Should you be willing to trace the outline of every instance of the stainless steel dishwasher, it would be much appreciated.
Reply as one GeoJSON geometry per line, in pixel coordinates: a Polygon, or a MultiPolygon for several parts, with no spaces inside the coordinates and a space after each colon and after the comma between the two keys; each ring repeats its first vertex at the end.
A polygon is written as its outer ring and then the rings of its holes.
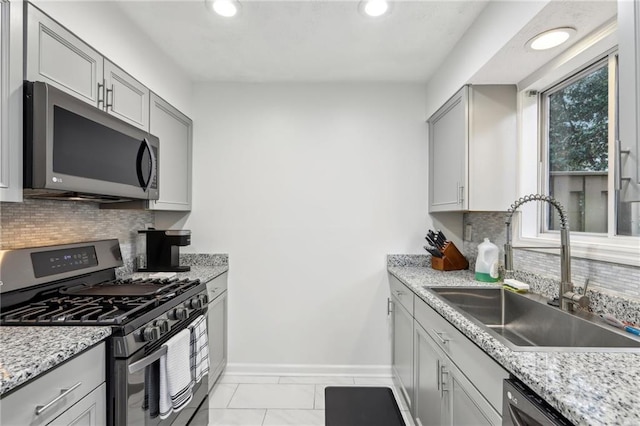
{"type": "Polygon", "coordinates": [[[565,418],[545,401],[519,381],[515,379],[511,378],[503,381],[503,401],[502,426],[569,426],[573,424],[565,418]]]}

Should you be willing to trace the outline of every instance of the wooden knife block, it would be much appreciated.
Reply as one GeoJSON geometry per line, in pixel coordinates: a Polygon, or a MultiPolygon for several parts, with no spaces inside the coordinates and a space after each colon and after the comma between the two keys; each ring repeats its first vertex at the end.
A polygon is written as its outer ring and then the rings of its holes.
{"type": "Polygon", "coordinates": [[[431,264],[433,269],[444,271],[459,270],[463,270],[468,269],[469,263],[452,242],[447,242],[442,250],[443,258],[431,257],[431,264]]]}

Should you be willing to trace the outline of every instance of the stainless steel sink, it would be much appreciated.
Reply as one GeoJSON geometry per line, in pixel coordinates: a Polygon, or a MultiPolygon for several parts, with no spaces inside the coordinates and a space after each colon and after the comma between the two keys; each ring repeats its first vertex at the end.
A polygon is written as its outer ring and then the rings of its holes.
{"type": "Polygon", "coordinates": [[[424,287],[446,301],[463,315],[484,329],[505,345],[515,351],[560,351],[591,352],[614,351],[612,352],[640,351],[640,339],[628,333],[611,327],[597,316],[586,312],[572,313],[566,312],[546,304],[546,299],[532,294],[522,295],[498,288],[474,287],[424,287]]]}

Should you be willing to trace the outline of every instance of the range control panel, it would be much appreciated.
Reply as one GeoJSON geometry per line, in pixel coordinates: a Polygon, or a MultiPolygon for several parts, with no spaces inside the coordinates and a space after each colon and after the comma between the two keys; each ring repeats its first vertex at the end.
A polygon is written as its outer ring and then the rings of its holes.
{"type": "Polygon", "coordinates": [[[78,247],[30,253],[35,277],[39,278],[66,272],[83,269],[98,265],[98,260],[94,246],[86,246],[82,247],[78,247]]]}

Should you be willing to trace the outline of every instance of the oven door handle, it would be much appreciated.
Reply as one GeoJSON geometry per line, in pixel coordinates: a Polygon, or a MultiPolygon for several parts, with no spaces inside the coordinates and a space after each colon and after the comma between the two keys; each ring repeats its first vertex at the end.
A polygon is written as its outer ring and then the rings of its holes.
{"type": "Polygon", "coordinates": [[[167,353],[167,346],[162,346],[159,350],[129,365],[128,368],[129,373],[132,374],[146,367],[154,362],[158,360],[167,353]]]}

